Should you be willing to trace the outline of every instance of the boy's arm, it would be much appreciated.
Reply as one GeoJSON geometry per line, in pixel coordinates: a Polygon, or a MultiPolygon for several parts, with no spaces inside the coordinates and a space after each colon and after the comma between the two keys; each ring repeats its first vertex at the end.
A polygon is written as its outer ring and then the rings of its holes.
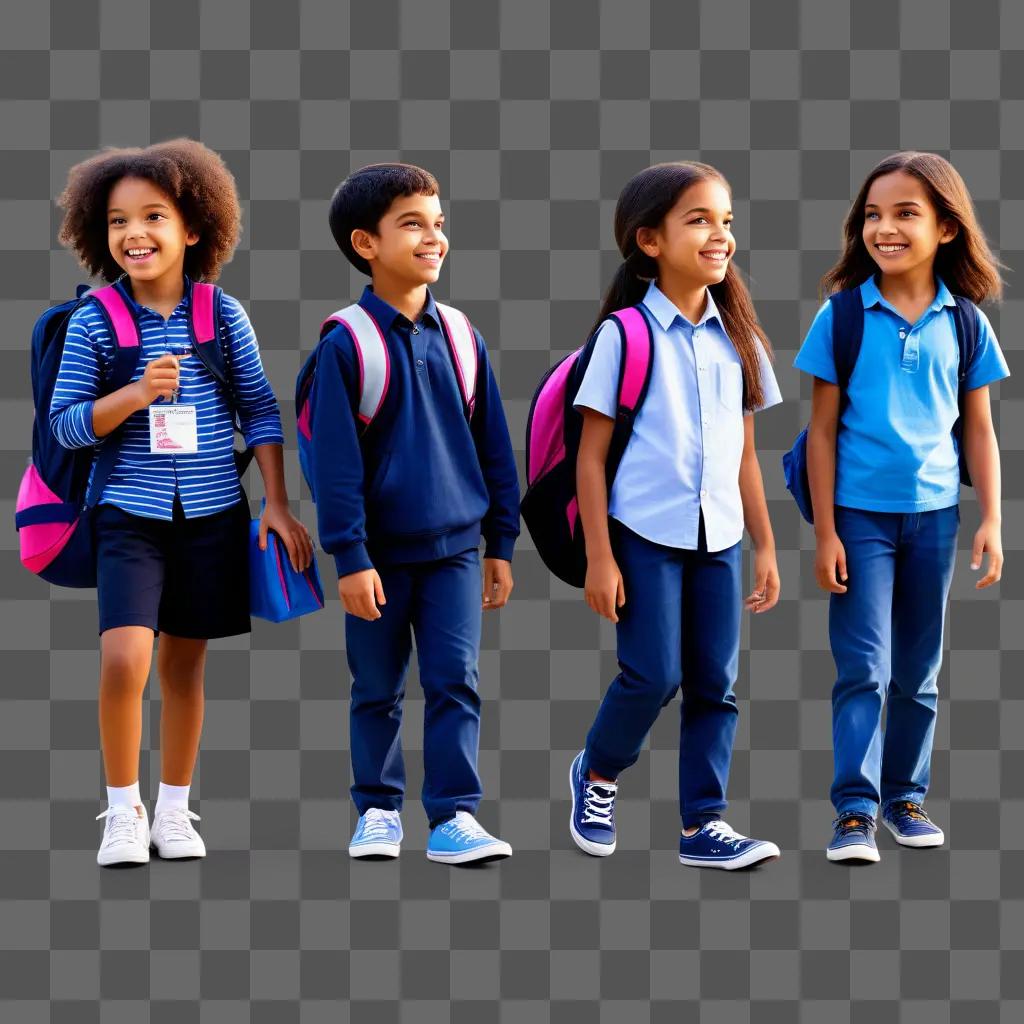
{"type": "Polygon", "coordinates": [[[339,577],[373,568],[365,546],[366,536],[363,485],[364,467],[356,426],[356,411],[358,407],[358,371],[347,351],[351,347],[338,343],[337,332],[348,332],[340,324],[321,344],[312,398],[312,435],[310,469],[315,496],[321,546],[334,556],[339,577]]]}
{"type": "Polygon", "coordinates": [[[474,329],[478,350],[478,371],[475,409],[471,426],[478,457],[491,502],[481,524],[481,530],[485,543],[484,557],[511,561],[515,542],[519,533],[519,486],[514,454],[500,395],[482,338],[474,329]]]}

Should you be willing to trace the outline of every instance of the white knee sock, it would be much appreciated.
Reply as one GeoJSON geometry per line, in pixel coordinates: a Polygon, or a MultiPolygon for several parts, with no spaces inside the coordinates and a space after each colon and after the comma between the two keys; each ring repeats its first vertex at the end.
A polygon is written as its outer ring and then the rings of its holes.
{"type": "Polygon", "coordinates": [[[190,785],[178,786],[169,785],[160,781],[158,797],[154,812],[154,816],[162,811],[177,807],[187,808],[188,804],[190,785]]]}
{"type": "Polygon", "coordinates": [[[108,807],[125,806],[134,808],[142,804],[139,783],[137,779],[133,784],[123,787],[115,787],[107,786],[108,807]]]}

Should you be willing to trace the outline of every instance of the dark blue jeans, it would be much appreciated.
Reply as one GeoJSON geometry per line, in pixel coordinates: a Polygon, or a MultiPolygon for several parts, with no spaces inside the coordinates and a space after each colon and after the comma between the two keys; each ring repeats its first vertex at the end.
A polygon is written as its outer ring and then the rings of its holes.
{"type": "Polygon", "coordinates": [[[842,507],[835,508],[836,528],[847,554],[848,593],[831,595],[829,622],[831,647],[838,674],[832,696],[835,775],[830,797],[837,811],[876,815],[880,807],[894,801],[923,802],[928,789],[937,700],[937,678],[942,658],[944,613],[954,567],[960,508],[953,506],[939,510],[910,514],[872,512],[842,507]],[[883,704],[887,707],[884,737],[881,726],[883,704]]]}
{"type": "Polygon", "coordinates": [[[680,810],[684,828],[689,828],[720,817],[726,808],[726,790],[737,721],[737,707],[733,689],[738,667],[741,603],[741,544],[709,554],[701,519],[697,551],[676,549],[649,542],[612,519],[610,523],[614,553],[624,580],[626,603],[618,612],[617,649],[620,672],[610,685],[587,738],[584,766],[611,780],[636,761],[644,741],[662,708],[682,689],[679,771],[680,810]]]}
{"type": "Polygon", "coordinates": [[[415,633],[421,685],[424,693],[424,780],[421,799],[431,825],[452,817],[458,809],[475,813],[483,792],[477,770],[480,711],[480,699],[477,692],[482,590],[478,551],[474,549],[438,561],[378,567],[387,603],[381,607],[381,618],[371,622],[346,614],[346,647],[351,674],[350,741],[353,774],[352,797],[361,816],[370,807],[401,810],[406,785],[400,733],[405,682],[415,633]]]}

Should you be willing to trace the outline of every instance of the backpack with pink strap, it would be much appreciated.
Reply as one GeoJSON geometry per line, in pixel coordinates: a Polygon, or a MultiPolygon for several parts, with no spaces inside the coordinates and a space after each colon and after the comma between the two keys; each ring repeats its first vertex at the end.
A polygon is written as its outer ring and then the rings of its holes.
{"type": "MultiPolygon", "coordinates": [[[[116,345],[113,365],[102,385],[102,394],[108,394],[128,384],[136,371],[141,351],[141,333],[121,288],[114,284],[93,290],[80,285],[76,299],[48,308],[35,324],[31,344],[31,373],[34,408],[31,461],[23,475],[17,495],[15,521],[19,536],[20,559],[25,567],[48,582],[63,586],[85,588],[96,586],[96,560],[91,517],[117,460],[122,434],[121,428],[104,438],[99,446],[69,449],[60,444],[50,428],[49,409],[63,354],[69,318],[83,304],[92,302],[101,314],[116,345]],[[97,464],[90,485],[89,476],[94,457],[97,464]]],[[[228,368],[221,343],[209,344],[219,337],[221,289],[207,283],[192,282],[189,306],[189,326],[193,350],[225,390],[234,408],[228,368]]],[[[243,471],[252,452],[236,452],[236,462],[243,471]]]]}
{"type": "MultiPolygon", "coordinates": [[[[584,346],[567,355],[546,373],[535,392],[527,424],[526,449],[527,490],[521,502],[521,514],[542,560],[554,575],[573,586],[584,587],[587,568],[585,545],[577,498],[576,467],[583,422],[581,413],[574,408],[574,401],[591,358],[599,328],[584,346]]],[[[621,352],[615,422],[605,467],[609,492],[649,387],[653,361],[653,339],[650,324],[640,305],[613,312],[608,319],[618,328],[621,352]]]]}
{"type": "MultiPolygon", "coordinates": [[[[321,341],[340,325],[344,326],[354,345],[359,371],[359,404],[357,416],[361,433],[365,432],[376,419],[388,393],[391,379],[390,359],[382,330],[372,315],[356,302],[325,318],[320,331],[321,341]]],[[[441,322],[442,333],[446,340],[467,419],[471,419],[475,408],[475,393],[478,365],[476,338],[471,323],[464,313],[451,306],[435,302],[441,322]]],[[[315,499],[310,463],[313,433],[311,405],[320,350],[319,344],[301,369],[297,379],[295,404],[298,430],[298,452],[301,469],[315,499]]]]}

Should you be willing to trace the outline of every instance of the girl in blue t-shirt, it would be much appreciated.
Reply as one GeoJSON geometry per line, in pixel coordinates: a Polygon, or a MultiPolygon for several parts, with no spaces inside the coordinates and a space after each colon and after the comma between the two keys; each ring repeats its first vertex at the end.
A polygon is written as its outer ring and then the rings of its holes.
{"type": "Polygon", "coordinates": [[[977,570],[988,553],[986,572],[976,585],[981,590],[999,581],[1002,565],[999,453],[991,416],[989,386],[1009,373],[986,315],[968,305],[967,314],[977,318],[977,345],[964,371],[962,424],[959,402],[959,352],[954,294],[976,303],[1001,296],[1002,283],[961,176],[945,159],[930,153],[902,152],[886,158],[868,174],[844,223],[845,250],[822,282],[827,294],[854,288],[863,307],[862,346],[845,390],[841,390],[833,350],[833,303],[821,307],[795,361],[797,367],[815,377],[807,452],[817,545],[815,571],[819,585],[831,593],[829,629],[837,676],[832,698],[835,772],[831,796],[837,815],[827,855],[831,861],[878,861],[874,823],[878,813],[899,844],[912,847],[939,846],[945,838],[922,807],[928,788],[946,602],[953,572],[959,521],[960,464],[963,459],[975,487],[982,521],[972,543],[972,568],[977,570]],[[882,705],[887,705],[886,729],[881,728],[882,705]]]}
{"type": "Polygon", "coordinates": [[[782,401],[771,367],[768,344],[743,281],[731,262],[734,252],[730,188],[720,172],[703,163],[665,163],[644,170],[625,185],[615,210],[615,238],[624,259],[606,296],[597,324],[593,352],[574,401],[584,417],[577,472],[579,504],[588,560],[585,595],[589,607],[616,624],[620,673],[612,681],[582,750],[570,768],[572,839],[587,853],[604,857],[615,850],[614,802],[619,774],[634,763],[661,709],[682,689],[679,770],[680,812],[679,858],[683,864],[732,869],[779,857],[776,844],[741,836],[722,820],[737,717],[733,686],[737,675],[741,608],[764,613],[778,602],[779,583],[774,544],[754,441],[753,413],[782,401]],[[611,487],[606,483],[606,462],[615,422],[621,346],[609,313],[638,304],[650,327],[653,345],[651,381],[611,487]],[[754,542],[754,591],[743,600],[741,572],[744,525],[754,542]]]}

